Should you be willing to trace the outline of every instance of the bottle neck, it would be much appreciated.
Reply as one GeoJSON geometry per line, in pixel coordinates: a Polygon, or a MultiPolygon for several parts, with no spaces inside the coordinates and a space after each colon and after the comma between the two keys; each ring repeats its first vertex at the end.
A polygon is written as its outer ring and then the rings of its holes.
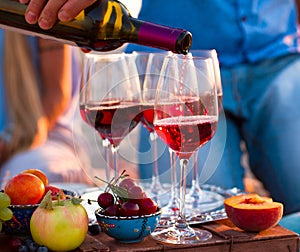
{"type": "Polygon", "coordinates": [[[164,50],[182,54],[187,54],[191,46],[192,40],[192,35],[188,31],[181,29],[176,28],[172,28],[165,26],[143,21],[136,19],[132,18],[131,20],[135,25],[138,29],[137,34],[137,41],[133,41],[133,42],[141,45],[155,47],[164,50]]]}

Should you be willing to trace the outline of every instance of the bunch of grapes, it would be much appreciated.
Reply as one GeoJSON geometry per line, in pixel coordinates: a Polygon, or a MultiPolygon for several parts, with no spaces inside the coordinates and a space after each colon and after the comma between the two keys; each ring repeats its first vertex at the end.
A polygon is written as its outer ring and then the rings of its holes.
{"type": "Polygon", "coordinates": [[[11,202],[10,198],[6,193],[0,192],[0,233],[2,229],[2,224],[6,221],[10,220],[13,216],[11,209],[7,208],[10,206],[11,202]]]}
{"type": "MultiPolygon", "coordinates": [[[[110,182],[106,182],[107,186],[105,192],[101,193],[98,197],[97,201],[100,207],[104,209],[104,214],[110,216],[138,216],[151,214],[155,213],[158,207],[157,203],[153,199],[149,198],[140,186],[136,184],[133,180],[126,175],[124,170],[118,178],[116,179],[113,178],[110,182]]],[[[97,177],[96,178],[104,182],[101,178],[97,177]]]]}

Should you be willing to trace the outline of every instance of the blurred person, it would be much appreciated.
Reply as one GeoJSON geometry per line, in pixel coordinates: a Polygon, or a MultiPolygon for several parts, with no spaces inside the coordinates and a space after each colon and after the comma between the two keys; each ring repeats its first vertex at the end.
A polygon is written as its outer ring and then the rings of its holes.
{"type": "MultiPolygon", "coordinates": [[[[1,69],[0,92],[0,187],[10,177],[27,168],[37,168],[42,170],[48,175],[50,182],[62,182],[85,183],[91,184],[91,179],[88,174],[94,161],[93,157],[95,149],[83,133],[87,129],[82,126],[83,122],[80,117],[78,104],[79,86],[79,77],[81,77],[81,55],[78,55],[78,50],[50,40],[45,40],[0,30],[0,50],[6,53],[0,60],[1,69]],[[6,104],[8,100],[13,100],[12,104],[6,104]],[[20,95],[16,90],[21,91],[20,95]]],[[[71,19],[95,1],[70,1],[59,2],[51,0],[45,1],[29,0],[31,1],[19,1],[27,4],[26,20],[30,23],[34,23],[51,13],[57,13],[48,17],[51,19],[49,29],[58,19],[59,8],[65,8],[71,19]],[[32,21],[30,16],[34,11],[37,19],[32,21]]],[[[137,16],[141,6],[141,0],[122,0],[133,16],[137,16]]],[[[114,51],[119,52],[124,51],[124,46],[114,51]]],[[[48,29],[42,25],[41,28],[48,29]]],[[[106,164],[96,164],[102,166],[106,164]]]]}
{"type": "MultiPolygon", "coordinates": [[[[296,2],[292,0],[274,0],[242,1],[230,0],[224,1],[216,0],[164,1],[154,0],[150,1],[144,0],[139,16],[140,19],[154,22],[175,27],[181,27],[190,31],[193,36],[192,50],[201,49],[216,49],[220,63],[223,92],[223,105],[226,121],[220,120],[219,127],[226,123],[226,140],[224,148],[220,149],[222,136],[219,129],[212,141],[201,148],[199,152],[199,159],[200,179],[201,183],[213,184],[226,188],[238,187],[243,190],[244,186],[243,182],[245,170],[241,163],[243,152],[241,148],[241,142],[245,142],[249,158],[250,167],[255,176],[261,181],[274,200],[284,203],[284,214],[300,211],[300,195],[296,192],[300,191],[299,155],[300,145],[300,117],[299,102],[300,88],[299,77],[300,67],[299,44],[297,30],[297,15],[296,2]],[[214,160],[221,160],[217,164],[214,160]]],[[[139,151],[147,151],[148,132],[143,128],[139,151]]],[[[159,166],[168,168],[169,155],[166,149],[159,160],[159,166]]],[[[126,51],[149,51],[148,48],[135,45],[129,45],[126,51]]],[[[151,169],[152,163],[140,164],[141,176],[151,169]]]]}
{"type": "Polygon", "coordinates": [[[82,148],[74,148],[72,131],[74,114],[78,108],[78,100],[79,84],[78,75],[80,68],[80,61],[75,58],[74,50],[70,47],[56,42],[26,36],[8,31],[0,30],[0,46],[1,54],[0,61],[0,136],[0,185],[4,185],[8,178],[26,169],[34,168],[42,170],[48,177],[50,182],[69,182],[90,184],[90,180],[85,174],[78,159],[85,160],[85,165],[90,165],[82,143],[82,148]]]}

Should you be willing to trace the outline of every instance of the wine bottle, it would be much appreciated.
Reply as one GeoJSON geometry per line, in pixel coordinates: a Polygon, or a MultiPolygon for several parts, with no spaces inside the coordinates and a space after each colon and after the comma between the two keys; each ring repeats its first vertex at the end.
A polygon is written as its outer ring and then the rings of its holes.
{"type": "Polygon", "coordinates": [[[169,27],[140,20],[132,17],[126,7],[120,2],[116,0],[100,0],[84,10],[73,20],[69,22],[57,22],[50,30],[43,30],[37,24],[33,25],[26,22],[24,17],[26,6],[14,0],[0,0],[0,28],[10,29],[14,29],[25,34],[38,36],[43,38],[54,39],[64,43],[74,45],[91,50],[100,51],[108,51],[113,50],[121,46],[125,43],[133,43],[153,47],[178,53],[186,54],[189,50],[192,42],[192,36],[190,32],[182,29],[169,27]]]}

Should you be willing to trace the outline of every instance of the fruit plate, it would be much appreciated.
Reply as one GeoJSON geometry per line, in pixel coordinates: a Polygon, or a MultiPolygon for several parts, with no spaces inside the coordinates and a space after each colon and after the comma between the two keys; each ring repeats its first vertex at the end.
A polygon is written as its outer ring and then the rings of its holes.
{"type": "MultiPolygon", "coordinates": [[[[197,206],[190,204],[186,203],[186,211],[187,219],[190,225],[205,223],[217,220],[226,219],[227,217],[224,207],[224,199],[226,198],[244,193],[242,190],[236,188],[226,189],[217,186],[205,184],[201,186],[203,202],[197,206]],[[198,208],[198,212],[194,210],[198,208]],[[192,208],[194,211],[191,211],[192,208]]],[[[93,200],[97,200],[99,194],[105,190],[103,189],[96,188],[92,188],[81,194],[81,198],[84,199],[83,204],[87,211],[91,223],[92,222],[96,222],[95,212],[99,207],[98,202],[90,202],[93,200]]],[[[187,194],[189,190],[188,188],[187,194]]]]}

